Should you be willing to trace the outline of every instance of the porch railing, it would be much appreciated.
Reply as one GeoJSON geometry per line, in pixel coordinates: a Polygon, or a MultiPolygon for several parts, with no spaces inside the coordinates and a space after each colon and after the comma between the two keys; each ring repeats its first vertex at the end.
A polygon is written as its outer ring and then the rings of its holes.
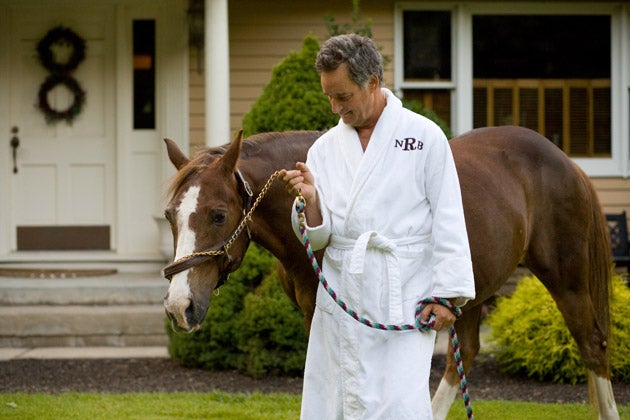
{"type": "Polygon", "coordinates": [[[611,155],[611,86],[610,79],[473,79],[474,127],[511,124],[528,127],[544,135],[571,156],[604,157],[611,155]]]}

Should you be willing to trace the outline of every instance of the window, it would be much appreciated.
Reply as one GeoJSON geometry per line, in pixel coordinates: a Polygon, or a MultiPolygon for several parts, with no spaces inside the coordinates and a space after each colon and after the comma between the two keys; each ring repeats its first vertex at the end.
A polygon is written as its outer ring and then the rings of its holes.
{"type": "Polygon", "coordinates": [[[473,74],[475,78],[502,78],[573,79],[610,78],[610,16],[602,15],[485,15],[473,17],[473,74]]]}
{"type": "Polygon", "coordinates": [[[491,5],[456,2],[446,9],[441,2],[404,3],[397,7],[396,30],[395,85],[398,93],[405,99],[420,100],[458,133],[476,127],[510,124],[524,126],[535,130],[551,140],[566,153],[576,159],[585,158],[581,163],[589,173],[608,173],[603,159],[613,158],[615,129],[613,125],[619,100],[614,89],[613,70],[617,68],[619,47],[613,41],[620,30],[613,17],[614,13],[610,7],[557,6],[553,11],[541,6],[522,4],[491,5]]]}
{"type": "Polygon", "coordinates": [[[451,80],[451,35],[450,12],[440,11],[405,11],[403,15],[404,35],[404,79],[409,80],[451,80]]]}
{"type": "Polygon", "coordinates": [[[133,125],[134,129],[155,129],[155,87],[155,20],[133,20],[133,125]]]}
{"type": "Polygon", "coordinates": [[[402,90],[403,99],[421,101],[424,106],[432,110],[450,126],[451,116],[452,61],[451,18],[451,11],[444,11],[404,10],[402,14],[403,61],[402,90]]]}
{"type": "Polygon", "coordinates": [[[609,15],[481,15],[473,17],[473,115],[474,127],[509,124],[525,126],[540,132],[573,157],[611,157],[611,24],[609,15]]]}

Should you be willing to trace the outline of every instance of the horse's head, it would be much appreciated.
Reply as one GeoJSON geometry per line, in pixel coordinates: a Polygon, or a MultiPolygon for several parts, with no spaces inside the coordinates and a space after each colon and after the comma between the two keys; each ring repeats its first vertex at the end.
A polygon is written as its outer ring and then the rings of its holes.
{"type": "Polygon", "coordinates": [[[251,189],[236,167],[242,141],[240,132],[224,153],[218,150],[201,154],[190,161],[172,140],[165,139],[169,158],[178,170],[171,187],[172,197],[164,213],[170,223],[174,239],[175,255],[174,262],[164,268],[164,274],[171,282],[164,300],[165,309],[174,329],[191,332],[199,328],[205,318],[210,302],[212,291],[223,283],[231,272],[238,268],[249,244],[248,231],[243,217],[251,203],[251,189]]]}

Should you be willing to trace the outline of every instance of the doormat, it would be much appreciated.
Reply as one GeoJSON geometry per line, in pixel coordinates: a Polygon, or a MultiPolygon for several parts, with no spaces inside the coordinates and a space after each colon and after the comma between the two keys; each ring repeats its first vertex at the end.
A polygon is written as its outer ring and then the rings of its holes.
{"type": "Polygon", "coordinates": [[[110,275],[117,273],[117,269],[57,269],[35,268],[0,268],[0,277],[34,278],[48,279],[65,278],[96,277],[110,275]]]}
{"type": "Polygon", "coordinates": [[[110,250],[110,225],[98,226],[17,226],[17,250],[110,250]]]}

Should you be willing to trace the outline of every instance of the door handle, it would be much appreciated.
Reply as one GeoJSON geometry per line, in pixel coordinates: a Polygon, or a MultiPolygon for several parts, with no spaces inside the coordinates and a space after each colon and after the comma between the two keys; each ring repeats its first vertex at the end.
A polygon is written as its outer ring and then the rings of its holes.
{"type": "Polygon", "coordinates": [[[13,172],[15,175],[18,171],[17,164],[17,150],[19,146],[20,142],[19,138],[18,138],[17,134],[19,130],[17,126],[14,126],[11,131],[13,135],[10,141],[10,146],[12,147],[13,163],[13,172]]]}

